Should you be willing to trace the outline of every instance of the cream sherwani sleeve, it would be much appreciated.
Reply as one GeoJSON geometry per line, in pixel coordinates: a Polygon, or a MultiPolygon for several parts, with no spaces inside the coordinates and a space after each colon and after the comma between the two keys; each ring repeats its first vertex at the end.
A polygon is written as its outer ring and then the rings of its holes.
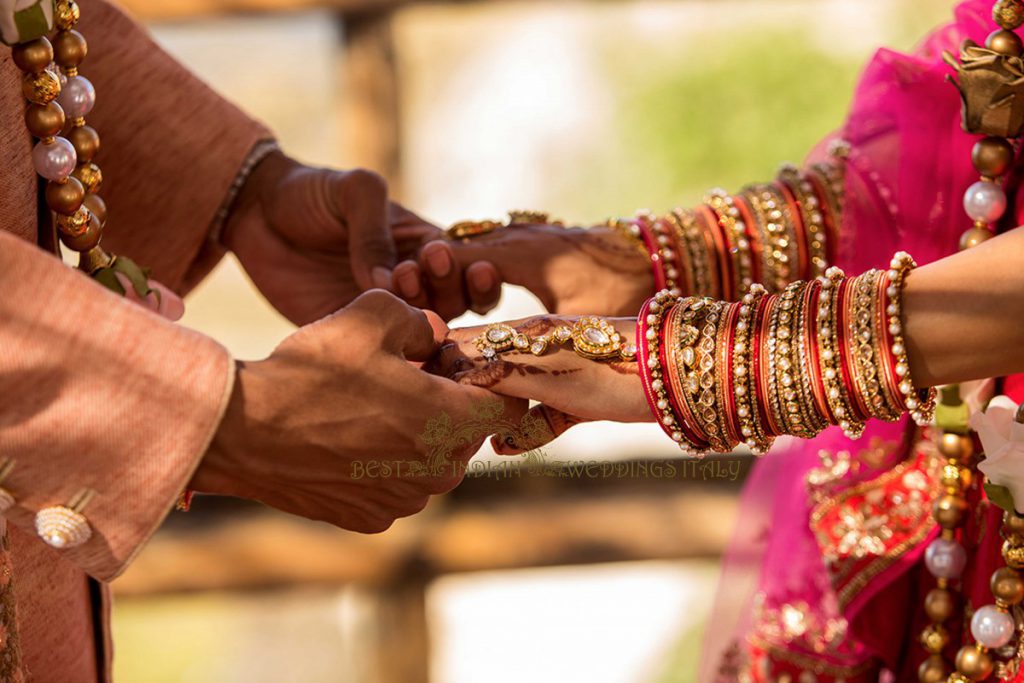
{"type": "MultiPolygon", "coordinates": [[[[17,461],[5,485],[18,500],[7,521],[34,535],[34,514],[41,508],[65,503],[84,488],[97,492],[84,511],[94,536],[80,547],[59,551],[95,578],[108,580],[118,575],[164,518],[197,466],[222,416],[233,382],[233,363],[227,352],[211,339],[163,320],[109,292],[22,239],[0,233],[0,455],[17,461]]],[[[87,121],[101,133],[102,147],[96,158],[104,173],[103,195],[111,209],[103,246],[152,268],[154,277],[182,293],[203,276],[222,254],[209,229],[252,145],[269,136],[265,129],[214,93],[158,48],[134,22],[104,0],[81,0],[82,20],[79,27],[90,43],[89,55],[80,71],[95,83],[99,99],[87,121]]]]}

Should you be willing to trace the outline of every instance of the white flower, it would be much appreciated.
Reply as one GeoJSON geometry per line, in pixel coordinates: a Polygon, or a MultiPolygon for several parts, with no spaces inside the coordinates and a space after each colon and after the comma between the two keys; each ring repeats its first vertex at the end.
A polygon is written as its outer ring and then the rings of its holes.
{"type": "Polygon", "coordinates": [[[970,418],[970,427],[978,432],[985,458],[978,466],[992,484],[1006,487],[1012,496],[1017,510],[1024,510],[1024,425],[1014,420],[1019,406],[1007,396],[998,396],[992,399],[985,411],[972,414],[970,418]]]}

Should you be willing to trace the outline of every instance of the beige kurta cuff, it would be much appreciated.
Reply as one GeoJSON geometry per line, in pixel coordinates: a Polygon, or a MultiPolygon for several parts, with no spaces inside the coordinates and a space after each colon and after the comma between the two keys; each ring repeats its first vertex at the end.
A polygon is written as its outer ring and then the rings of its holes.
{"type": "Polygon", "coordinates": [[[233,384],[234,364],[227,351],[208,337],[171,323],[110,292],[48,254],[12,236],[0,233],[0,438],[0,455],[16,460],[14,470],[3,484],[18,500],[6,516],[9,522],[34,535],[34,515],[42,508],[65,503],[85,488],[96,492],[84,511],[93,532],[92,538],[79,547],[58,551],[92,576],[107,581],[118,575],[160,524],[200,462],[223,415],[233,384]]]}

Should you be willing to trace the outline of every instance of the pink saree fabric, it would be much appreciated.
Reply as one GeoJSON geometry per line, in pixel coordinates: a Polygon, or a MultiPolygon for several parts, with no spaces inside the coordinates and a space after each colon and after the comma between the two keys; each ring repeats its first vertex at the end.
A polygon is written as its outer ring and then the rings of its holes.
{"type": "MultiPolygon", "coordinates": [[[[912,456],[913,430],[906,424],[889,425],[875,421],[858,442],[847,440],[836,428],[809,442],[788,442],[758,462],[742,494],[740,521],[724,563],[716,606],[709,624],[698,681],[775,680],[780,670],[757,658],[766,648],[807,676],[792,675],[792,681],[917,681],[916,668],[925,656],[917,638],[927,622],[922,607],[924,595],[935,584],[921,562],[924,548],[937,532],[928,518],[919,517],[918,535],[901,546],[875,551],[889,558],[841,582],[826,560],[820,534],[815,533],[813,518],[820,501],[807,477],[820,479],[821,453],[850,453],[848,468],[832,467],[831,491],[849,492],[872,486],[881,475],[912,456]]],[[[969,157],[976,138],[960,128],[960,98],[946,78],[953,70],[942,62],[942,50],[956,51],[966,37],[980,43],[996,28],[991,16],[992,0],[970,0],[956,7],[953,22],[935,31],[911,55],[880,49],[866,68],[856,90],[849,117],[837,135],[851,144],[846,181],[846,206],[837,263],[851,274],[886,265],[893,252],[906,249],[922,264],[956,252],[960,234],[971,225],[961,206],[963,191],[978,178],[969,157]]],[[[998,513],[985,505],[965,530],[966,543],[972,564],[964,576],[964,594],[975,607],[992,601],[986,582],[998,560],[998,513]]],[[[1008,227],[1022,223],[1017,179],[1011,176],[1008,227]]],[[[861,526],[869,530],[883,518],[867,510],[861,526]]],[[[948,660],[955,654],[960,634],[954,627],[948,660]]],[[[933,477],[919,494],[926,503],[935,483],[933,477]]],[[[810,157],[811,162],[824,158],[827,140],[810,157]]],[[[1012,392],[1021,384],[1012,377],[1005,388],[1012,392]]],[[[849,514],[855,516],[864,510],[851,505],[849,514]]],[[[903,480],[917,486],[918,479],[904,475],[903,480]]]]}

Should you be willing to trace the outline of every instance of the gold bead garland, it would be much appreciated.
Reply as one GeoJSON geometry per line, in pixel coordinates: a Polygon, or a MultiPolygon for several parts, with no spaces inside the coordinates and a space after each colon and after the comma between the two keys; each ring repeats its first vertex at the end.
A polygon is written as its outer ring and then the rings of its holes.
{"type": "Polygon", "coordinates": [[[123,274],[140,297],[152,293],[148,283],[148,273],[129,259],[107,254],[100,245],[103,229],[107,219],[107,207],[98,193],[103,181],[102,169],[93,161],[101,146],[100,136],[85,120],[95,101],[95,91],[91,83],[79,74],[79,67],[88,53],[88,42],[75,28],[80,18],[80,8],[74,0],[56,0],[54,11],[54,23],[57,29],[52,41],[44,36],[12,46],[12,56],[16,65],[23,71],[22,90],[28,102],[25,118],[27,129],[39,141],[33,153],[37,171],[49,180],[44,192],[61,244],[80,254],[78,267],[105,286],[121,294],[126,293],[116,273],[123,274]],[[60,97],[67,96],[62,107],[60,97]]]}
{"type": "MultiPolygon", "coordinates": [[[[1002,549],[1004,560],[1011,566],[998,569],[992,576],[991,585],[996,598],[995,606],[984,606],[973,614],[970,630],[976,642],[960,647],[955,659],[955,670],[946,678],[936,678],[942,669],[948,671],[948,665],[938,653],[932,653],[919,669],[919,680],[925,683],[946,680],[950,683],[965,683],[984,680],[1003,664],[995,662],[989,645],[1005,644],[993,639],[985,624],[976,622],[987,620],[1014,624],[1008,608],[1024,599],[1024,583],[1016,569],[1017,549],[1024,550],[1024,524],[1010,511],[1004,517],[1003,534],[1006,539],[1002,549]],[[979,635],[989,642],[986,646],[979,635]]],[[[1005,194],[996,181],[1011,169],[1015,150],[1009,140],[993,131],[967,129],[973,133],[990,133],[974,144],[972,151],[972,162],[981,179],[969,188],[963,205],[974,223],[960,238],[960,250],[971,248],[989,239],[1005,208],[1005,194]]],[[[967,509],[966,490],[975,478],[971,463],[974,447],[964,425],[945,424],[935,431],[939,451],[946,459],[941,478],[945,494],[934,503],[933,515],[942,529],[938,542],[956,545],[956,529],[963,524],[967,509]]],[[[1012,32],[1024,23],[1024,3],[1020,0],[998,0],[993,7],[993,17],[1000,28],[988,36],[986,47],[995,52],[1020,57],[1022,50],[1021,40],[1012,32]]],[[[929,593],[932,604],[926,599],[925,608],[935,627],[953,614],[954,608],[947,578],[938,577],[938,586],[929,593]],[[935,606],[941,599],[944,609],[938,610],[935,606]]],[[[944,389],[944,399],[955,405],[961,405],[957,386],[944,389]]],[[[965,96],[964,107],[969,105],[965,96]]]]}

